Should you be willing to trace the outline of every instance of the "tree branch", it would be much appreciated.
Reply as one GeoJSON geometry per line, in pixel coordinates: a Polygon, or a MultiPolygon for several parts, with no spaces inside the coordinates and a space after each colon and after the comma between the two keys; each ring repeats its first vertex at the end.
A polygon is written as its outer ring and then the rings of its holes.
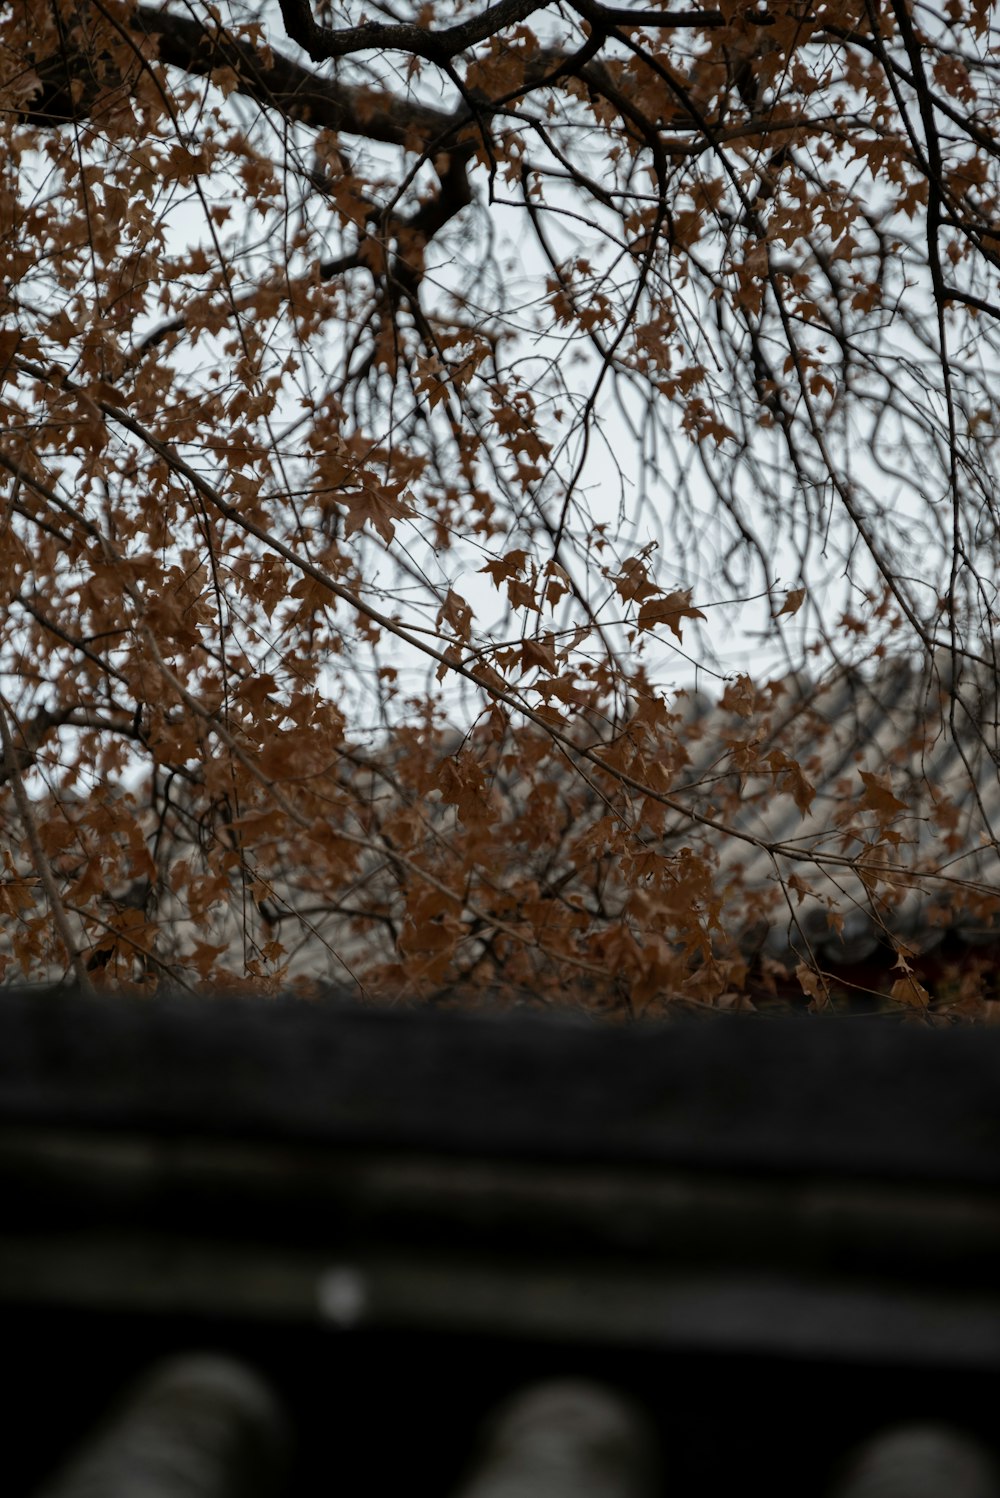
{"type": "MultiPolygon", "coordinates": [[[[322,77],[279,52],[261,49],[218,28],[210,29],[193,15],[138,5],[129,20],[129,30],[156,41],[160,61],[195,76],[207,76],[221,67],[232,70],[238,92],[265,107],[277,109],[284,117],[319,127],[413,149],[430,142],[444,143],[455,128],[459,116],[416,101],[322,77]]],[[[27,122],[47,128],[89,115],[92,91],[85,86],[74,98],[70,82],[92,77],[85,58],[56,53],[34,61],[43,87],[23,113],[27,122]]]]}
{"type": "Polygon", "coordinates": [[[3,766],[10,783],[39,878],[47,898],[52,920],[80,988],[85,993],[92,994],[94,990],[79,948],[74,938],[60,894],[42,843],[36,819],[21,777],[17,748],[14,743],[9,721],[7,703],[0,697],[0,740],[3,766]]]}
{"type": "MultiPolygon", "coordinates": [[[[303,47],[314,62],[368,50],[399,50],[441,65],[504,29],[547,7],[551,0],[499,0],[478,16],[435,32],[411,23],[388,24],[371,22],[358,26],[335,29],[317,24],[308,0],[280,0],[287,35],[303,47]]],[[[674,29],[722,27],[726,20],[720,10],[648,11],[593,5],[589,9],[600,14],[600,22],[608,26],[624,25],[674,29]]],[[[772,18],[762,17],[759,24],[772,24],[772,18]]]]}
{"type": "Polygon", "coordinates": [[[456,115],[419,102],[321,77],[272,48],[268,54],[220,29],[212,31],[193,16],[140,5],[131,24],[149,36],[159,37],[159,60],[203,77],[219,67],[230,67],[238,79],[238,91],[263,105],[276,108],[287,118],[404,147],[445,139],[455,129],[456,115]]]}
{"type": "Polygon", "coordinates": [[[435,32],[414,24],[367,23],[360,26],[335,29],[317,24],[307,0],[279,0],[287,35],[304,48],[313,61],[342,57],[361,51],[400,51],[441,64],[509,26],[516,24],[549,5],[550,0],[499,0],[478,16],[435,32]]]}

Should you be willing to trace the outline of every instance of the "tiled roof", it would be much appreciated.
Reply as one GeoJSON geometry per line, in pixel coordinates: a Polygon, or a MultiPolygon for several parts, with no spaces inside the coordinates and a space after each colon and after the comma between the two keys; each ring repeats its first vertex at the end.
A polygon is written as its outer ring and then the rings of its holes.
{"type": "MultiPolygon", "coordinates": [[[[688,763],[674,747],[669,788],[673,809],[653,835],[643,831],[643,795],[595,775],[593,761],[582,762],[582,778],[559,751],[540,759],[533,778],[484,749],[489,791],[499,802],[501,819],[521,817],[524,827],[506,847],[507,864],[491,871],[497,882],[537,873],[530,860],[544,857],[544,881],[559,891],[600,882],[600,917],[614,922],[625,907],[625,894],[612,863],[576,876],[566,848],[549,843],[540,854],[531,839],[536,803],[570,839],[609,814],[623,816],[663,853],[690,847],[713,862],[726,895],[725,927],[746,958],[794,967],[803,960],[824,967],[862,962],[901,939],[913,953],[927,953],[947,935],[968,948],[997,940],[1000,905],[1000,751],[997,674],[985,658],[955,673],[948,657],[938,657],[927,669],[887,657],[874,671],[841,670],[817,684],[796,673],[757,689],[740,679],[718,696],[684,691],[671,703],[688,763]]],[[[344,801],[374,808],[376,832],[348,885],[327,889],[299,850],[265,840],[251,886],[237,862],[208,924],[193,925],[172,888],[171,872],[180,859],[197,861],[206,845],[226,838],[226,818],[207,795],[174,782],[148,818],[159,867],[158,888],[143,882],[115,896],[115,907],[155,908],[162,965],[205,941],[222,949],[234,974],[278,940],[289,979],[340,985],[399,954],[394,944],[403,926],[400,877],[389,842],[378,849],[378,827],[406,802],[424,819],[429,849],[455,825],[453,808],[401,788],[392,766],[414,747],[390,743],[369,754],[353,751],[343,759],[344,801]]],[[[471,741],[454,737],[422,740],[420,752],[439,761],[471,741]]],[[[586,739],[600,759],[613,743],[606,732],[586,739]]]]}
{"type": "Polygon", "coordinates": [[[996,914],[1000,909],[1000,758],[996,673],[985,666],[965,670],[952,692],[950,662],[938,659],[928,671],[889,658],[874,672],[844,671],[819,687],[795,675],[782,681],[772,704],[744,719],[709,707],[699,716],[705,755],[695,760],[690,779],[693,784],[727,768],[717,760],[719,738],[741,742],[759,735],[758,758],[777,747],[800,765],[816,794],[804,812],[789,795],[774,797],[773,779],[746,774],[735,828],[760,840],[756,846],[716,837],[722,869],[739,869],[747,889],[760,889],[795,874],[811,892],[800,900],[794,887],[785,908],[777,904],[764,944],[777,957],[810,951],[826,962],[855,962],[871,954],[891,931],[919,951],[927,951],[951,928],[971,943],[997,939],[996,914]],[[893,873],[873,884],[877,861],[861,873],[857,860],[882,828],[882,857],[893,873]],[[774,856],[767,848],[778,844],[786,853],[774,856]]]}
{"type": "MultiPolygon", "coordinates": [[[[295,1423],[267,1383],[249,1366],[227,1357],[186,1356],[161,1365],[131,1390],[112,1418],[40,1492],[37,1498],[79,1498],[95,1492],[119,1498],[133,1492],[160,1498],[282,1498],[289,1492],[291,1432],[295,1423]]],[[[593,1380],[561,1379],[524,1387],[493,1410],[478,1431],[451,1430],[448,1438],[466,1452],[466,1468],[454,1498],[653,1498],[672,1490],[672,1459],[678,1438],[672,1401],[664,1399],[661,1423],[628,1396],[593,1380]]],[[[880,1432],[842,1459],[832,1498],[998,1498],[1000,1481],[994,1455],[970,1435],[926,1420],[880,1432]]],[[[345,1479],[341,1434],[334,1426],[327,1448],[330,1471],[313,1473],[313,1482],[324,1487],[345,1479]]],[[[760,1468],[770,1467],[766,1426],[761,1423],[760,1468]]],[[[719,1410],[720,1439],[730,1422],[719,1410]]],[[[809,1482],[823,1483],[822,1468],[810,1474],[809,1482]]]]}

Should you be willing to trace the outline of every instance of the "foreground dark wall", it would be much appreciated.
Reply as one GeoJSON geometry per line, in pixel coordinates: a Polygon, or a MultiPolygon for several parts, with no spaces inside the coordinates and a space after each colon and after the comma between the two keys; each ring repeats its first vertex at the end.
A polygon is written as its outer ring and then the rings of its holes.
{"type": "Polygon", "coordinates": [[[716,1169],[853,1173],[868,1176],[1000,1184],[1000,1031],[957,1027],[931,1029],[882,1019],[767,1021],[716,1019],[690,1025],[605,1027],[580,1020],[473,1016],[424,1010],[376,1010],[290,1000],[77,998],[70,994],[0,991],[0,1111],[9,1119],[167,1132],[191,1129],[207,1135],[568,1160],[621,1161],[716,1169]]]}
{"type": "Polygon", "coordinates": [[[530,1380],[573,1373],[624,1387],[648,1410],[667,1445],[671,1491],[723,1491],[759,1469],[773,1495],[821,1491],[827,1474],[852,1441],[893,1420],[923,1415],[961,1422],[991,1438],[1000,1366],[1000,1298],[993,1287],[1000,1240],[1000,1034],[881,1023],[733,1023],[609,1030],[586,1024],[236,1000],[150,1001],[22,993],[0,999],[0,1294],[6,1361],[17,1373],[6,1407],[8,1491],[25,1494],[127,1381],[164,1354],[202,1347],[242,1356],[272,1381],[297,1427],[296,1495],[356,1485],[440,1498],[454,1486],[482,1417],[498,1399],[530,1380]]]}
{"type": "Polygon", "coordinates": [[[868,1435],[898,1421],[946,1419],[995,1444],[997,1379],[935,1368],[666,1353],[599,1347],[519,1344],[478,1338],[433,1338],[369,1332],[332,1337],[312,1329],[187,1319],[32,1312],[5,1316],[5,1355],[19,1372],[5,1396],[5,1493],[28,1498],[61,1457],[86,1435],[116,1395],[147,1368],[151,1356],[207,1348],[243,1357],[270,1381],[292,1415],[296,1445],[291,1498],[350,1491],[445,1498],[453,1492],[475,1448],[476,1432],[497,1403],[531,1379],[571,1375],[598,1378],[634,1396],[654,1421],[665,1447],[666,1496],[746,1491],[753,1477],[772,1498],[821,1498],[845,1453],[868,1435]]]}

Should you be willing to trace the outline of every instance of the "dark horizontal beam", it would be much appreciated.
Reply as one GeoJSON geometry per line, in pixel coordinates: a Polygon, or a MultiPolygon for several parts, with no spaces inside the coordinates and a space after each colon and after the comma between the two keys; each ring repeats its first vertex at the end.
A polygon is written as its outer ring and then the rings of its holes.
{"type": "Polygon", "coordinates": [[[487,1338],[990,1371],[1000,1368],[1000,1297],[993,1286],[1000,1243],[1000,1034],[984,1030],[933,1030],[880,1022],[737,1022],[612,1029],[567,1019],[353,1008],[337,1002],[102,998],[12,991],[0,999],[0,1305],[224,1318],[234,1323],[473,1334],[487,1338]]]}
{"type": "Polygon", "coordinates": [[[791,1358],[813,1362],[915,1366],[996,1373],[1000,1368],[1000,1296],[985,1289],[931,1287],[883,1279],[742,1270],[738,1263],[708,1271],[668,1264],[636,1270],[616,1261],[557,1264],[542,1260],[381,1253],[342,1257],[312,1247],[296,1251],[272,1243],[175,1239],[93,1232],[57,1239],[50,1235],[0,1236],[0,1305],[208,1318],[212,1320],[360,1332],[371,1330],[599,1346],[691,1353],[791,1358]]]}
{"type": "Polygon", "coordinates": [[[988,1187],[1000,1184],[1000,1033],[981,1029],[928,1029],[877,1020],[779,1022],[718,1020],[690,1025],[606,1028],[579,1020],[468,1015],[427,1010],[358,1010],[337,1003],[309,1004],[296,1000],[83,998],[76,995],[9,991],[0,996],[0,1124],[272,1141],[276,1143],[587,1164],[616,1162],[684,1170],[819,1175],[988,1187]]]}

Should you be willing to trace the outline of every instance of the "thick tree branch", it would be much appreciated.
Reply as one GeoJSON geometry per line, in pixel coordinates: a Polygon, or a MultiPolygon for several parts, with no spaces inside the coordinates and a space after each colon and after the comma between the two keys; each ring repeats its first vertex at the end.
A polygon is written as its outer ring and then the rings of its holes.
{"type": "Polygon", "coordinates": [[[96,712],[78,706],[54,709],[40,708],[28,719],[18,724],[18,737],[16,742],[12,741],[12,761],[5,755],[0,764],[0,786],[12,779],[12,773],[24,773],[32,768],[52,731],[61,727],[72,727],[100,732],[119,734],[129,732],[131,716],[123,712],[108,714],[96,712]]]}
{"type": "Polygon", "coordinates": [[[283,19],[288,36],[304,48],[313,61],[342,57],[361,51],[400,51],[437,63],[444,63],[507,27],[518,23],[548,6],[551,0],[499,0],[476,17],[434,32],[414,24],[367,23],[359,26],[335,29],[317,24],[308,0],[280,0],[283,19]]]}
{"type": "MultiPolygon", "coordinates": [[[[234,75],[237,91],[265,107],[277,109],[284,117],[338,132],[352,133],[394,145],[418,149],[427,143],[445,141],[454,128],[457,116],[416,101],[322,77],[277,51],[260,49],[217,28],[209,28],[193,15],[139,4],[129,22],[132,30],[142,36],[156,40],[160,61],[197,77],[228,67],[234,75]]],[[[25,111],[24,119],[39,126],[54,126],[89,115],[93,90],[85,86],[94,74],[85,57],[57,54],[36,60],[35,68],[43,87],[25,111]],[[72,89],[73,80],[84,83],[82,91],[72,89]]]]}
{"type": "Polygon", "coordinates": [[[323,78],[277,51],[265,52],[220,30],[211,31],[195,16],[139,5],[132,25],[159,39],[159,60],[191,73],[206,75],[220,67],[230,67],[238,78],[238,91],[264,106],[276,108],[287,118],[392,144],[412,146],[445,139],[455,126],[455,115],[412,100],[323,78]]]}
{"type": "MultiPolygon", "coordinates": [[[[597,7],[602,10],[606,19],[613,24],[626,26],[671,29],[700,29],[722,27],[725,23],[725,18],[721,10],[651,10],[646,12],[636,7],[603,7],[597,7]]],[[[769,18],[759,17],[760,24],[770,24],[769,18]]]]}
{"type": "MultiPolygon", "coordinates": [[[[159,61],[194,76],[208,76],[222,68],[230,69],[237,92],[288,119],[409,149],[436,151],[450,146],[451,172],[474,151],[474,140],[456,145],[456,135],[473,120],[465,102],[450,112],[395,94],[322,77],[283,54],[235,37],[218,27],[209,27],[192,14],[138,5],[130,21],[131,30],[155,42],[159,61]]],[[[596,57],[606,37],[600,26],[619,24],[627,13],[618,8],[600,6],[595,0],[581,0],[576,8],[591,26],[591,34],[582,47],[568,52],[555,46],[540,49],[527,68],[517,98],[576,76],[594,93],[606,98],[643,137],[657,128],[632,106],[596,57]]],[[[88,117],[93,101],[93,69],[87,57],[59,53],[34,61],[43,86],[23,115],[28,122],[48,128],[88,117]],[[70,88],[74,79],[85,88],[70,88]]],[[[722,23],[721,12],[650,12],[642,24],[714,27],[722,23]]],[[[514,95],[497,100],[477,99],[477,114],[484,118],[514,95]]]]}
{"type": "MultiPolygon", "coordinates": [[[[435,32],[414,24],[367,23],[359,26],[335,29],[317,24],[308,0],[281,0],[282,13],[288,36],[300,44],[314,61],[346,56],[363,50],[398,50],[439,64],[445,63],[479,43],[547,7],[549,0],[500,0],[478,16],[435,32]]],[[[593,5],[587,11],[599,14],[598,24],[677,29],[719,27],[726,24],[721,10],[643,10],[593,5]]]]}

